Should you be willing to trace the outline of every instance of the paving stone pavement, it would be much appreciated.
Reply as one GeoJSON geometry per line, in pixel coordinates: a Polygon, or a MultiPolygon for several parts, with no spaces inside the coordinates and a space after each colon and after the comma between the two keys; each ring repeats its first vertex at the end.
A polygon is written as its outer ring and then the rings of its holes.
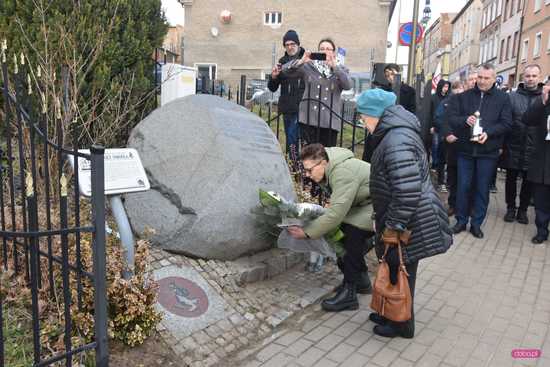
{"type": "Polygon", "coordinates": [[[372,331],[374,324],[368,320],[370,296],[360,296],[360,310],[335,313],[324,313],[318,303],[310,306],[300,315],[285,321],[269,336],[252,347],[220,363],[220,366],[267,367],[344,366],[348,367],[463,366],[550,366],[550,243],[536,246],[529,242],[535,230],[533,209],[530,207],[530,225],[504,223],[502,219],[506,209],[503,184],[499,182],[499,194],[491,194],[491,202],[486,222],[483,227],[485,239],[476,239],[467,232],[455,236],[455,244],[446,254],[423,260],[419,264],[415,301],[416,323],[416,336],[412,339],[387,339],[374,335],[372,331]],[[512,350],[519,348],[540,349],[542,356],[536,359],[512,359],[512,350]]]}

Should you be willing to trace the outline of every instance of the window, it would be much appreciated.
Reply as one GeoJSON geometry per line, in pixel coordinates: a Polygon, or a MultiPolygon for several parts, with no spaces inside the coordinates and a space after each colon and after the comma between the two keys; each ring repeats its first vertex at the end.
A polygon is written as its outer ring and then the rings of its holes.
{"type": "Polygon", "coordinates": [[[510,6],[509,8],[510,2],[510,0],[506,0],[505,2],[504,9],[503,19],[505,22],[508,17],[510,6]]]}
{"type": "Polygon", "coordinates": [[[549,31],[548,36],[547,49],[547,53],[550,53],[550,33],[549,31]]]}
{"type": "Polygon", "coordinates": [[[504,53],[505,39],[502,39],[501,42],[500,50],[499,63],[502,63],[504,60],[504,53]]]}
{"type": "Polygon", "coordinates": [[[510,52],[511,36],[508,36],[506,42],[506,48],[505,59],[506,61],[510,59],[510,52]]]}
{"type": "Polygon", "coordinates": [[[497,0],[497,16],[500,16],[502,12],[502,1],[504,0],[497,0]]]}
{"type": "Polygon", "coordinates": [[[534,46],[533,51],[533,57],[537,57],[540,56],[541,47],[542,41],[542,32],[538,32],[535,36],[534,46]]]}
{"type": "Polygon", "coordinates": [[[280,12],[266,12],[264,15],[264,25],[281,25],[282,23],[282,13],[280,12]]]}
{"type": "Polygon", "coordinates": [[[484,60],[483,57],[483,55],[485,51],[485,45],[483,42],[481,45],[479,59],[479,64],[482,64],[484,60]]]}
{"type": "Polygon", "coordinates": [[[522,12],[523,8],[522,5],[522,1],[524,0],[517,0],[517,12],[522,12]]]}
{"type": "Polygon", "coordinates": [[[193,67],[197,68],[198,74],[197,78],[205,78],[209,80],[215,80],[216,78],[216,71],[217,67],[216,64],[206,63],[195,63],[193,67]]]}
{"type": "Polygon", "coordinates": [[[529,39],[525,39],[524,41],[523,39],[523,45],[522,49],[521,58],[522,61],[526,61],[527,60],[528,52],[529,43],[529,39]]]}
{"type": "Polygon", "coordinates": [[[514,34],[513,42],[512,57],[513,58],[517,57],[518,43],[518,39],[519,31],[516,31],[514,34]]]}
{"type": "Polygon", "coordinates": [[[509,17],[512,17],[514,13],[514,6],[515,0],[511,0],[510,8],[509,13],[509,17]]]}
{"type": "Polygon", "coordinates": [[[534,12],[537,12],[541,10],[542,4],[542,0],[534,0],[534,12]]]}

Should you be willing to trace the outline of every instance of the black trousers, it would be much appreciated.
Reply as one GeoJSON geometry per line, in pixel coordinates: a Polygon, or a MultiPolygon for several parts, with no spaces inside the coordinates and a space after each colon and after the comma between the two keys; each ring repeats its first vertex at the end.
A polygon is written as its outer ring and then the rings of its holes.
{"type": "Polygon", "coordinates": [[[300,132],[302,143],[306,144],[320,143],[326,147],[333,147],[337,145],[338,131],[333,129],[327,128],[322,128],[315,125],[309,125],[300,123],[300,132]]]}
{"type": "Polygon", "coordinates": [[[548,238],[549,232],[548,227],[550,223],[550,185],[538,184],[534,184],[534,196],[535,210],[536,216],[535,223],[537,227],[537,234],[545,238],[548,238]]]}
{"type": "Polygon", "coordinates": [[[445,142],[444,144],[446,147],[447,173],[447,177],[448,197],[448,203],[449,207],[454,209],[456,206],[457,184],[457,160],[456,145],[445,142]]]}
{"type": "Polygon", "coordinates": [[[366,250],[366,240],[375,234],[374,233],[360,229],[352,225],[343,223],[340,228],[344,233],[344,243],[345,255],[341,258],[338,259],[338,266],[344,275],[344,282],[356,284],[361,280],[361,273],[369,271],[364,258],[366,250]]]}
{"type": "Polygon", "coordinates": [[[446,156],[447,156],[446,151],[447,146],[446,142],[442,141],[440,141],[438,149],[438,161],[436,169],[437,171],[437,181],[438,185],[442,185],[446,183],[445,180],[445,176],[446,156]]]}
{"type": "Polygon", "coordinates": [[[520,194],[519,211],[527,211],[531,199],[532,193],[532,184],[526,179],[527,171],[518,170],[514,169],[507,169],[506,174],[505,188],[505,192],[506,202],[508,209],[516,209],[517,181],[518,177],[522,177],[522,181],[520,194]]]}
{"type": "MultiPolygon", "coordinates": [[[[416,277],[419,260],[405,265],[407,271],[409,275],[408,279],[412,300],[411,319],[407,321],[403,322],[397,322],[391,321],[392,326],[395,328],[403,328],[407,329],[414,334],[414,300],[416,277]]],[[[399,269],[399,258],[397,248],[393,246],[389,248],[388,253],[386,257],[389,267],[390,273],[390,281],[393,285],[397,283],[397,276],[399,269]]]]}

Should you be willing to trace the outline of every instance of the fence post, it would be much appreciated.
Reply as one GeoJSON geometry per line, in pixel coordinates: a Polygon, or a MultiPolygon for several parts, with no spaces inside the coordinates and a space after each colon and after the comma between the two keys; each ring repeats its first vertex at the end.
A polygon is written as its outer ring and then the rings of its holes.
{"type": "Polygon", "coordinates": [[[244,106],[245,105],[246,91],[246,75],[241,75],[240,86],[240,95],[239,102],[240,100],[240,105],[244,106]]]}
{"type": "Polygon", "coordinates": [[[95,233],[93,250],[93,266],[95,293],[95,316],[96,360],[96,367],[108,367],[108,346],[107,325],[108,321],[107,310],[106,287],[106,257],[105,234],[105,205],[104,182],[104,147],[97,145],[93,145],[90,150],[91,154],[91,171],[92,203],[95,233]]]}

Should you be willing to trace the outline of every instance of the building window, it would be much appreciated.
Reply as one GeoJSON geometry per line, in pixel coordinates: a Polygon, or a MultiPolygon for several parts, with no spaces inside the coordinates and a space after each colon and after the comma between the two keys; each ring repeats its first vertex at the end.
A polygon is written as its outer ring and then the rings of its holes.
{"type": "Polygon", "coordinates": [[[513,42],[512,57],[513,58],[517,57],[518,43],[519,30],[518,32],[517,30],[514,34],[513,42]]]}
{"type": "Polygon", "coordinates": [[[280,12],[266,12],[264,15],[264,25],[281,25],[282,23],[282,13],[280,12]]]}
{"type": "Polygon", "coordinates": [[[538,32],[535,36],[534,46],[533,51],[533,57],[536,57],[540,56],[541,47],[542,43],[542,32],[538,32]]]}
{"type": "Polygon", "coordinates": [[[502,1],[504,0],[497,0],[497,16],[500,16],[502,12],[502,1]]]}
{"type": "Polygon", "coordinates": [[[517,12],[522,12],[523,9],[522,4],[522,0],[518,0],[517,3],[517,12]]]}
{"type": "Polygon", "coordinates": [[[523,44],[522,48],[521,59],[522,61],[526,61],[527,60],[528,52],[529,43],[529,39],[525,39],[524,41],[523,39],[523,44]]]}
{"type": "Polygon", "coordinates": [[[510,59],[510,52],[511,36],[508,36],[507,39],[506,44],[506,48],[505,59],[506,61],[510,59]]]}
{"type": "MultiPolygon", "coordinates": [[[[550,55],[550,33],[549,31],[548,36],[547,49],[547,53],[549,53],[550,55]]],[[[549,0],[549,4],[550,2],[550,0],[549,0]]]]}
{"type": "Polygon", "coordinates": [[[542,6],[542,0],[534,0],[534,12],[537,12],[541,10],[542,6]]]}
{"type": "Polygon", "coordinates": [[[217,65],[216,64],[208,63],[195,63],[193,67],[197,68],[198,73],[197,77],[202,79],[203,78],[210,80],[215,80],[216,78],[217,65]]]}
{"type": "Polygon", "coordinates": [[[509,17],[513,17],[512,16],[514,13],[514,8],[515,0],[511,0],[511,4],[510,8],[509,17]]]}
{"type": "Polygon", "coordinates": [[[500,50],[499,63],[503,63],[504,59],[504,51],[505,39],[502,39],[501,41],[500,50]]]}

